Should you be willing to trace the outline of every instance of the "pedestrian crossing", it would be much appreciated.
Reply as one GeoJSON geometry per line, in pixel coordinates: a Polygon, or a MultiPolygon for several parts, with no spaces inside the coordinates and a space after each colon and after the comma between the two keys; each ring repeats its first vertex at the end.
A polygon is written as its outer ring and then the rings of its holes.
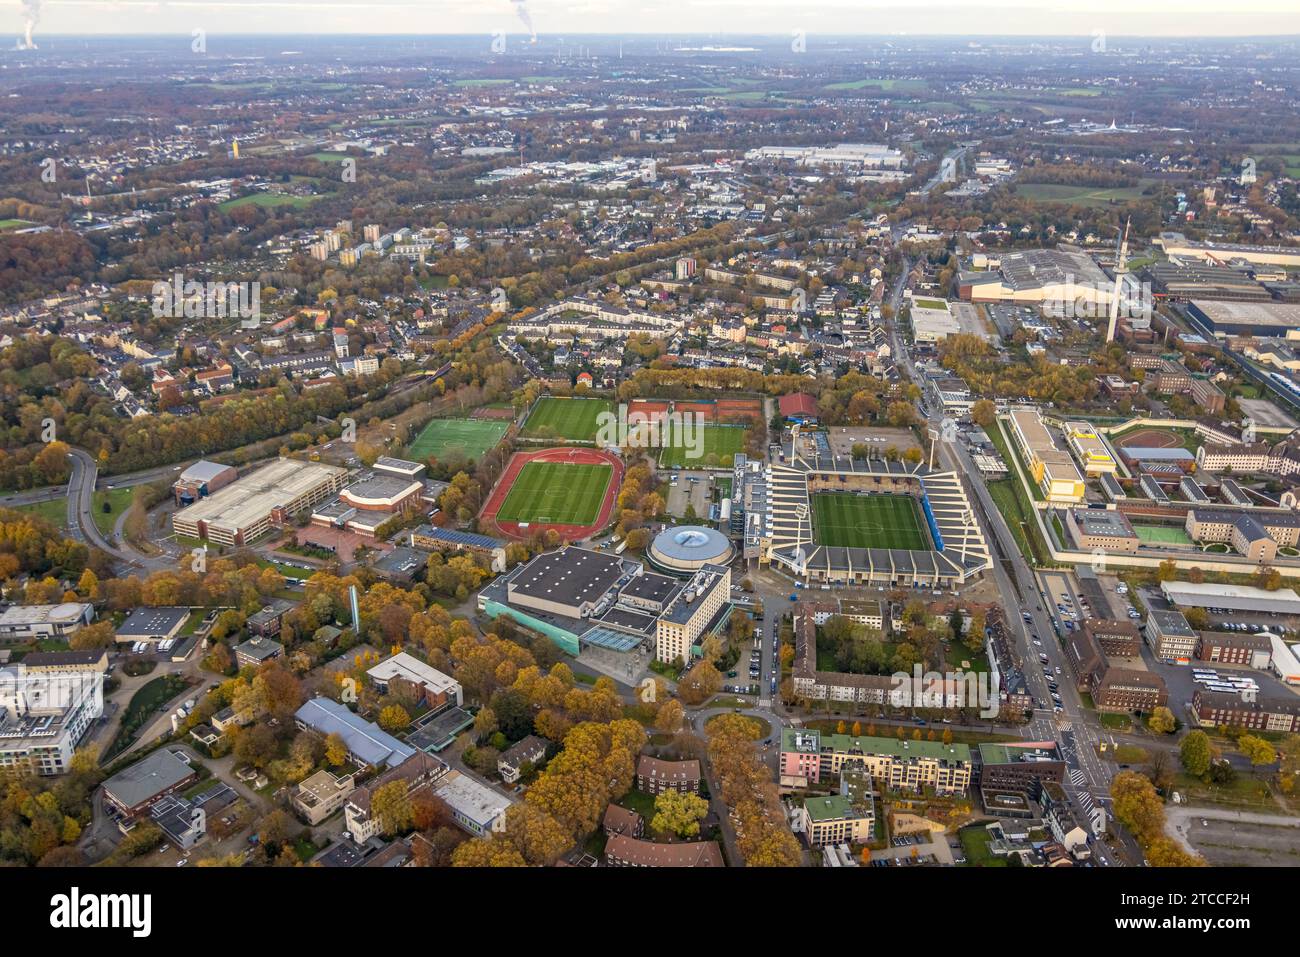
{"type": "Polygon", "coordinates": [[[1080,790],[1074,796],[1077,803],[1086,815],[1091,816],[1095,805],[1092,794],[1086,790],[1080,790]]]}
{"type": "Polygon", "coordinates": [[[1071,783],[1080,788],[1087,786],[1088,782],[1087,775],[1079,768],[1072,768],[1068,770],[1071,783]]]}

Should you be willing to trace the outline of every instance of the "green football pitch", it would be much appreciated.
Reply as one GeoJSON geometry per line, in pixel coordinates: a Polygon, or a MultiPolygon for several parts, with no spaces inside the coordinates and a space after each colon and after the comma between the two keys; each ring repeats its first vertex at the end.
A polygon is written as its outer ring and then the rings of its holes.
{"type": "Polygon", "coordinates": [[[837,547],[895,549],[904,550],[927,550],[932,547],[922,527],[919,503],[910,495],[865,495],[849,493],[826,493],[812,495],[813,516],[816,530],[815,537],[818,544],[837,547]]]}
{"type": "Polygon", "coordinates": [[[588,525],[597,519],[612,472],[610,465],[531,461],[524,465],[496,515],[499,521],[572,525],[588,525]]]}
{"type": "Polygon", "coordinates": [[[507,430],[510,422],[500,420],[477,419],[433,419],[409,446],[407,453],[409,457],[422,462],[431,456],[441,460],[454,455],[460,455],[467,459],[476,460],[499,442],[507,430]]]}
{"type": "Polygon", "coordinates": [[[540,399],[527,419],[523,432],[527,437],[542,434],[572,441],[594,441],[598,428],[598,416],[603,412],[613,412],[613,403],[604,399],[582,398],[568,398],[545,396],[540,399]],[[544,428],[552,431],[543,432],[544,428]]]}
{"type": "Polygon", "coordinates": [[[705,424],[701,426],[703,441],[688,449],[674,429],[674,444],[663,449],[660,454],[660,465],[666,467],[698,467],[731,466],[735,453],[744,451],[745,445],[746,429],[741,426],[705,424]]]}

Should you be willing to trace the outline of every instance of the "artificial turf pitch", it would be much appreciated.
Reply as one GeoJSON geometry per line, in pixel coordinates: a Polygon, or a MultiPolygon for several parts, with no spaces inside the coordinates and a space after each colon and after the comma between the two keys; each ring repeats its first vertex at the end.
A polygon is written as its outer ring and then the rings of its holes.
{"type": "Polygon", "coordinates": [[[546,396],[539,399],[525,423],[523,434],[530,436],[536,435],[544,428],[549,427],[555,436],[568,441],[591,441],[595,439],[598,427],[598,416],[603,412],[612,412],[614,406],[608,400],[589,398],[570,398],[546,396]]]}
{"type": "Polygon", "coordinates": [[[589,525],[597,519],[612,472],[610,465],[530,461],[523,466],[496,515],[497,521],[569,525],[589,525]]]}
{"type": "Polygon", "coordinates": [[[910,495],[826,493],[812,495],[813,516],[817,542],[822,545],[836,547],[912,550],[927,550],[932,547],[922,527],[923,520],[918,502],[910,495]]]}
{"type": "Polygon", "coordinates": [[[702,428],[703,440],[698,449],[689,450],[675,438],[674,444],[663,449],[660,454],[660,465],[664,467],[684,467],[689,468],[707,465],[730,466],[733,462],[735,453],[745,450],[746,429],[740,426],[704,424],[702,428]],[[687,459],[688,451],[700,453],[698,459],[687,459]],[[716,455],[716,463],[705,462],[709,455],[716,455]]]}
{"type": "Polygon", "coordinates": [[[509,426],[509,421],[482,419],[432,419],[408,448],[407,455],[414,460],[422,462],[431,456],[440,460],[457,453],[468,460],[476,460],[499,442],[509,426]]]}

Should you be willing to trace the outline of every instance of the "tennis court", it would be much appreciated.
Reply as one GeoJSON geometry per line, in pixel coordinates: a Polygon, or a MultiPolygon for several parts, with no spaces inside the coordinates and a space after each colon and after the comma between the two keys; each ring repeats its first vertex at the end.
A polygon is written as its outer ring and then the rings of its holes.
{"type": "Polygon", "coordinates": [[[923,520],[917,500],[908,495],[836,493],[813,494],[812,502],[816,541],[822,545],[835,547],[928,550],[931,546],[922,528],[923,520]]]}

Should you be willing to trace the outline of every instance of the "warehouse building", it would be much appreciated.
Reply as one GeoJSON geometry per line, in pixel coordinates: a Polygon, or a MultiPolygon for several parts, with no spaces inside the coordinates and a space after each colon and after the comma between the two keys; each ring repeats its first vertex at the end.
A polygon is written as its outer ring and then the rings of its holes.
{"type": "Polygon", "coordinates": [[[1300,303],[1264,302],[1233,302],[1198,299],[1190,302],[1187,308],[1189,317],[1216,338],[1244,337],[1300,339],[1300,303]]]}

